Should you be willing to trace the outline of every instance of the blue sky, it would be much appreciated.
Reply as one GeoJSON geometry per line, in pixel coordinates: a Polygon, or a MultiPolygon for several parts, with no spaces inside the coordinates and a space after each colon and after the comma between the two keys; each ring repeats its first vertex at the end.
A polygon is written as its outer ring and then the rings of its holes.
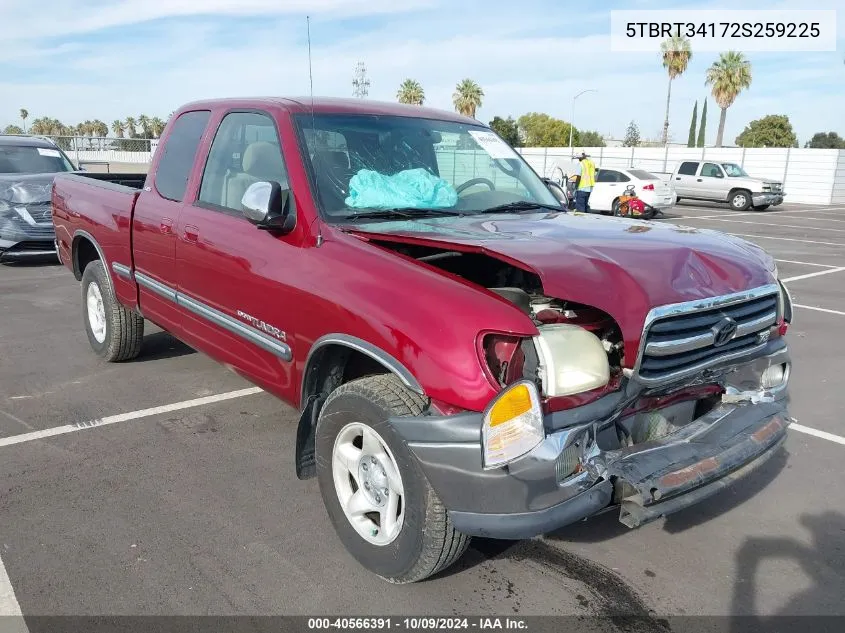
{"type": "MultiPolygon", "coordinates": [[[[466,76],[477,80],[486,94],[478,119],[540,111],[569,120],[572,95],[588,87],[598,90],[578,99],[574,124],[621,138],[630,119],[637,122],[644,137],[657,137],[662,127],[667,79],[657,53],[616,53],[609,50],[610,9],[702,7],[700,3],[639,0],[588,3],[556,0],[149,0],[0,0],[0,127],[18,122],[18,108],[28,108],[31,119],[46,115],[71,123],[97,118],[107,121],[142,114],[165,117],[183,102],[205,97],[306,94],[308,85],[305,15],[310,13],[315,94],[351,97],[353,67],[359,59],[367,64],[372,99],[394,100],[398,84],[408,76],[421,82],[426,92],[426,105],[450,109],[454,85],[466,76]],[[575,15],[585,3],[592,6],[588,15],[575,15]]],[[[812,9],[839,8],[837,53],[746,53],[753,65],[753,85],[728,111],[725,141],[731,142],[748,121],[769,114],[788,114],[802,143],[817,131],[836,130],[845,136],[845,6],[841,0],[815,0],[812,9]]],[[[676,141],[685,142],[693,102],[708,97],[703,75],[718,53],[695,50],[689,69],[673,86],[669,132],[676,141]]],[[[803,8],[798,1],[714,1],[705,8],[803,8]]],[[[719,110],[709,99],[708,143],[715,139],[719,110]]]]}

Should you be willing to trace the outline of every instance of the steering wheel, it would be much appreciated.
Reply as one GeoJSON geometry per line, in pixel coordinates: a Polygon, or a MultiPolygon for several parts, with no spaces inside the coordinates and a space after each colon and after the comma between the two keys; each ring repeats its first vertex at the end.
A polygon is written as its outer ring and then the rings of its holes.
{"type": "Polygon", "coordinates": [[[473,178],[469,180],[456,187],[456,192],[459,194],[470,187],[475,185],[482,184],[488,186],[491,191],[495,191],[495,184],[491,180],[484,178],[473,178]]]}

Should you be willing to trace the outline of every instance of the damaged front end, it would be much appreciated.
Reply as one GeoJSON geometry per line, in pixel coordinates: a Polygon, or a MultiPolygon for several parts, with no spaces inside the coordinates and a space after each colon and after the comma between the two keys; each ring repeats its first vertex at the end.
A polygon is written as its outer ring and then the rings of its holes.
{"type": "Polygon", "coordinates": [[[766,461],[783,444],[791,420],[787,408],[791,364],[784,336],[791,318],[791,299],[780,283],[732,295],[656,308],[648,316],[634,367],[623,368],[622,338],[612,318],[599,310],[508,288],[487,286],[522,307],[536,323],[539,335],[529,339],[486,333],[479,352],[502,391],[484,414],[468,413],[455,416],[395,419],[391,421],[414,452],[457,527],[467,534],[499,538],[529,538],[618,506],[622,524],[634,528],[682,509],[718,492],[766,461]],[[498,401],[523,384],[543,401],[533,418],[526,407],[522,422],[491,435],[491,413],[498,401]],[[496,436],[497,450],[512,440],[520,454],[489,462],[491,436],[496,436]],[[581,350],[569,367],[563,348],[581,350]],[[567,339],[571,327],[589,333],[592,339],[580,333],[567,339]],[[532,419],[540,419],[539,434],[530,428],[532,419]],[[604,365],[595,359],[600,352],[605,355],[604,365]]]}

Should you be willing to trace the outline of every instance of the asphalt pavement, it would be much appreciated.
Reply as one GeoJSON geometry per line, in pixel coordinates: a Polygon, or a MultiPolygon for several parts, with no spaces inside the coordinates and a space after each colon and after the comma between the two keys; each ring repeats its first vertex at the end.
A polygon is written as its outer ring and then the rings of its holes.
{"type": "Polygon", "coordinates": [[[771,251],[798,307],[788,336],[793,357],[792,410],[803,431],[792,430],[782,453],[718,497],[634,531],[620,525],[615,511],[527,542],[476,541],[461,562],[437,578],[409,586],[391,586],[362,569],[342,548],[329,523],[314,479],[302,483],[294,476],[293,455],[297,412],[149,324],[143,355],[132,363],[104,364],[91,353],[82,325],[80,286],[66,269],[54,264],[0,266],[0,570],[5,568],[8,584],[0,572],[0,614],[65,615],[465,614],[536,615],[758,615],[764,623],[776,615],[845,615],[845,511],[841,506],[845,451],[844,392],[841,386],[845,336],[845,207],[782,206],[762,213],[738,213],[721,206],[680,204],[659,221],[741,235],[771,251]]]}

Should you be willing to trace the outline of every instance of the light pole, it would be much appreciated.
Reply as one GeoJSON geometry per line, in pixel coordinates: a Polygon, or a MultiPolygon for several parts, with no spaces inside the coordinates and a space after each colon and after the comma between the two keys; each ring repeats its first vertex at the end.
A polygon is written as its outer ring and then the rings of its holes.
{"type": "Polygon", "coordinates": [[[573,138],[574,120],[574,116],[575,102],[577,98],[586,93],[591,92],[597,92],[597,89],[587,89],[580,92],[573,97],[572,102],[570,121],[570,131],[569,140],[570,156],[572,155],[573,149],[573,138]]]}

